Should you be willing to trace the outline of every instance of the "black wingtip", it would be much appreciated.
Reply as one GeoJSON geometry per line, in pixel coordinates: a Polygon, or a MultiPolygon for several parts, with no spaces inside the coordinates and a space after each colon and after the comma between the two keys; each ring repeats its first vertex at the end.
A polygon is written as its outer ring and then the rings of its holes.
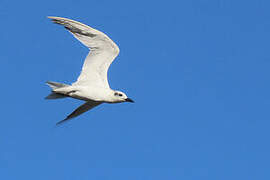
{"type": "Polygon", "coordinates": [[[58,126],[62,124],[71,118],[67,117],[65,119],[60,121],[56,123],[56,126],[58,126]]]}

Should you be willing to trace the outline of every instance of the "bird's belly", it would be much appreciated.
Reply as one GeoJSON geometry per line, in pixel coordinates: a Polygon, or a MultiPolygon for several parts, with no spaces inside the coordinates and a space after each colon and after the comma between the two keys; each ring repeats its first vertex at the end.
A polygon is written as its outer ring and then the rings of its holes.
{"type": "Polygon", "coordinates": [[[104,99],[101,95],[100,97],[100,94],[95,92],[96,91],[86,91],[80,90],[78,91],[73,92],[75,93],[70,94],[71,97],[77,99],[87,101],[91,100],[92,101],[104,101],[104,99]]]}
{"type": "Polygon", "coordinates": [[[93,100],[86,97],[74,94],[69,96],[72,97],[72,98],[81,100],[86,101],[93,100]]]}

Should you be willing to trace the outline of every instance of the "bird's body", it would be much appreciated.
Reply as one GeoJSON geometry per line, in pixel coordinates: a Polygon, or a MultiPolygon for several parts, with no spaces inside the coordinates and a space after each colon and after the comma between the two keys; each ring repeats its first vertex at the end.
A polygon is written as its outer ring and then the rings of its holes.
{"type": "Polygon", "coordinates": [[[112,93],[113,95],[114,90],[107,88],[91,86],[75,85],[71,85],[71,86],[59,88],[53,91],[55,93],[66,95],[73,98],[86,101],[92,100],[93,101],[105,102],[112,103],[117,103],[111,96],[112,93]]]}
{"type": "Polygon", "coordinates": [[[109,66],[119,53],[119,48],[108,36],[101,32],[86,25],[76,21],[65,18],[57,17],[49,17],[54,23],[62,25],[70,32],[81,42],[91,50],[85,59],[81,73],[76,82],[71,85],[48,81],[47,83],[52,89],[52,93],[45,99],[56,99],[61,98],[70,97],[81,100],[86,101],[86,102],[69,115],[67,118],[59,122],[58,124],[75,117],[103,103],[111,103],[130,102],[134,102],[123,93],[124,92],[112,90],[109,85],[107,78],[107,74],[109,66]]]}

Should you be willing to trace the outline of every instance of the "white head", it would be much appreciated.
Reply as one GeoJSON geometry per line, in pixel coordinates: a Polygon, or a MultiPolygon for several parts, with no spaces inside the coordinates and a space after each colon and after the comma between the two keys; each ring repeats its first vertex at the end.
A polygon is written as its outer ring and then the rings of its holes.
{"type": "Polygon", "coordinates": [[[112,92],[112,96],[111,97],[114,103],[121,102],[130,102],[134,103],[134,101],[132,99],[128,98],[126,94],[120,91],[116,91],[116,90],[112,92]]]}

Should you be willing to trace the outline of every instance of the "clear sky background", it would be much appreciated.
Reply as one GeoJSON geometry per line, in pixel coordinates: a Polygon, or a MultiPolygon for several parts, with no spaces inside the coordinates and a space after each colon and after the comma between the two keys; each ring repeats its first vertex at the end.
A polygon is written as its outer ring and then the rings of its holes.
{"type": "Polygon", "coordinates": [[[30,180],[46,180],[50,179],[73,180],[199,180],[257,179],[270,180],[270,146],[269,142],[270,132],[270,87],[269,83],[270,73],[270,0],[213,0],[155,1],[138,0],[134,1],[120,0],[109,1],[101,0],[74,0],[20,1],[0,0],[0,6],[1,28],[0,26],[1,104],[0,147],[0,179],[11,180],[25,179],[30,180]],[[78,100],[66,99],[51,101],[43,100],[51,89],[44,84],[48,80],[70,83],[76,80],[88,50],[62,27],[53,24],[45,17],[49,15],[67,17],[80,21],[104,32],[120,46],[120,54],[109,69],[109,81],[112,88],[126,92],[137,103],[107,104],[98,107],[67,123],[60,127],[56,127],[55,123],[61,120],[83,102],[78,100]]]}

